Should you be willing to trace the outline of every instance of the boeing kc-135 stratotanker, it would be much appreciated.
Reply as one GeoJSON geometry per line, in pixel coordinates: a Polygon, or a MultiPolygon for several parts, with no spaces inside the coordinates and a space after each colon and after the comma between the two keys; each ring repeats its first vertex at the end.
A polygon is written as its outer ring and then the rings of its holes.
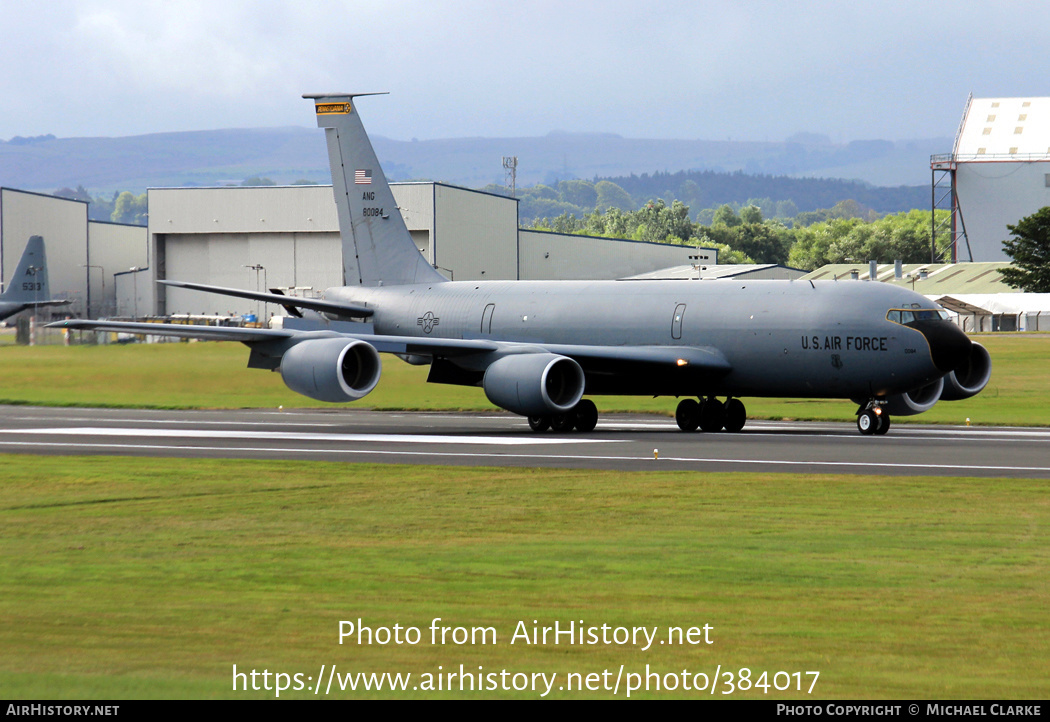
{"type": "Polygon", "coordinates": [[[892,414],[919,414],[941,400],[963,399],[981,392],[991,375],[988,351],[970,340],[937,304],[907,289],[876,282],[796,281],[448,281],[424,259],[413,243],[357,112],[357,93],[304,95],[313,102],[319,127],[325,129],[343,248],[344,286],[328,289],[321,301],[162,279],[168,285],[278,303],[297,316],[303,308],[336,320],[367,319],[370,325],[350,331],[197,327],[75,320],[56,326],[243,341],[251,350],[249,367],[279,370],[287,387],[310,398],[332,402],[354,401],[368,395],[381,379],[380,352],[393,353],[412,364],[430,364],[429,382],[481,386],[492,404],[527,417],[533,430],[590,431],[597,425],[597,408],[585,395],[636,395],[686,397],[677,404],[676,421],[683,431],[740,431],[745,423],[745,397],[810,397],[851,399],[858,404],[857,425],[862,434],[885,434],[892,414]]]}

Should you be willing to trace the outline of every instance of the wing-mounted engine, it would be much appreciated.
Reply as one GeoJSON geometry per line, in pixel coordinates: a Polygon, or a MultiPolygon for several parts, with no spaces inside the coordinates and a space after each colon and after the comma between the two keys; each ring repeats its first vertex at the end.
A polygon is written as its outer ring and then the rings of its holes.
{"type": "Polygon", "coordinates": [[[931,409],[942,396],[945,385],[944,376],[927,385],[911,391],[887,397],[884,410],[890,414],[904,416],[920,414],[931,409]]]}
{"type": "Polygon", "coordinates": [[[930,410],[938,400],[952,401],[969,398],[979,393],[988,383],[991,373],[991,359],[986,349],[978,343],[972,343],[969,355],[964,363],[944,376],[925,386],[908,392],[887,397],[884,410],[893,415],[915,415],[930,410]]]}
{"type": "Polygon", "coordinates": [[[362,398],[374,389],[381,375],[381,361],[375,348],[364,341],[341,338],[303,340],[285,352],[281,360],[280,370],[284,383],[295,392],[316,400],[336,403],[353,401],[362,398]]]}
{"type": "Polygon", "coordinates": [[[569,357],[548,353],[525,353],[504,356],[489,365],[485,372],[482,384],[487,398],[499,407],[526,416],[544,416],[567,412],[574,408],[583,395],[585,384],[584,373],[578,363],[569,357]]]}
{"type": "Polygon", "coordinates": [[[980,392],[986,385],[990,379],[991,371],[991,362],[990,355],[984,347],[977,343],[972,343],[971,350],[965,363],[946,375],[943,392],[941,396],[941,400],[959,400],[969,398],[980,392]]]}

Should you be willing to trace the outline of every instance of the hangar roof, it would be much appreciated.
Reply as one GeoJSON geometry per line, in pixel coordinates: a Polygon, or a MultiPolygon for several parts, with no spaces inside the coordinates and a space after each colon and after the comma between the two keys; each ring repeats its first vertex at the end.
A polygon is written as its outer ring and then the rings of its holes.
{"type": "Polygon", "coordinates": [[[965,162],[1012,161],[1025,160],[1050,160],[1050,98],[1029,97],[1025,98],[970,98],[955,143],[954,155],[956,161],[965,162]]]}
{"type": "MultiPolygon", "coordinates": [[[[930,296],[937,295],[1015,293],[1019,291],[1007,285],[998,271],[1012,265],[1008,262],[970,262],[951,264],[903,264],[901,280],[894,278],[894,264],[881,264],[877,266],[876,280],[911,288],[917,292],[930,296]],[[925,269],[927,278],[921,277],[925,269]]],[[[847,282],[851,281],[851,273],[857,271],[857,280],[868,281],[868,264],[829,264],[805,275],[801,280],[836,280],[847,282]]]]}
{"type": "Polygon", "coordinates": [[[794,279],[802,275],[804,271],[776,264],[726,264],[724,265],[703,265],[699,269],[694,265],[675,266],[629,277],[625,280],[705,279],[745,278],[753,280],[766,279],[794,279]]]}
{"type": "Polygon", "coordinates": [[[1045,314],[1050,312],[1050,294],[1026,293],[1017,293],[1013,294],[958,294],[939,297],[931,296],[931,298],[948,310],[961,314],[972,315],[1016,314],[1024,313],[1045,314]]]}

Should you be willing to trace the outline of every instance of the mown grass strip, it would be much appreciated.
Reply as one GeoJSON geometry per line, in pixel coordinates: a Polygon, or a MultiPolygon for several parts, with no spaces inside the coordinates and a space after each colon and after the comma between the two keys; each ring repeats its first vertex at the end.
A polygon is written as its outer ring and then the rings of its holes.
{"type": "MultiPolygon", "coordinates": [[[[1050,624],[1044,608],[1050,595],[1050,500],[1038,480],[619,472],[352,465],[327,463],[3,456],[0,494],[0,684],[8,697],[83,698],[273,696],[232,691],[232,666],[316,674],[322,662],[344,671],[430,672],[465,669],[590,673],[609,669],[714,672],[714,668],[821,672],[815,696],[849,698],[1045,698],[1050,624]],[[517,623],[649,626],[714,626],[713,645],[636,647],[508,644],[517,623]],[[418,626],[427,634],[422,645],[338,645],[338,621],[361,619],[374,626],[418,626]],[[449,626],[492,626],[499,634],[497,645],[431,646],[426,630],[436,616],[449,626]]],[[[555,692],[554,696],[609,696],[605,693],[555,692]]],[[[649,696],[690,696],[680,691],[649,696]]]]}

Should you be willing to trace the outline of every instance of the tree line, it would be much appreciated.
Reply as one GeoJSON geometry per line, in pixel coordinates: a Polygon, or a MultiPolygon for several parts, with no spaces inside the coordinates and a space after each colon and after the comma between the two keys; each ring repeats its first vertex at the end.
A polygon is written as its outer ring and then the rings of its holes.
{"type": "MultiPolygon", "coordinates": [[[[88,216],[90,220],[144,226],[148,224],[148,205],[146,192],[138,195],[128,191],[116,191],[109,197],[102,195],[92,197],[82,184],[73,189],[65,187],[52,192],[54,196],[89,203],[88,216]]],[[[275,186],[276,182],[269,178],[254,176],[241,181],[238,186],[275,186]]],[[[297,180],[292,185],[316,185],[315,181],[305,180],[297,180]]]]}
{"type": "MultiPolygon", "coordinates": [[[[747,205],[758,206],[766,219],[780,218],[788,225],[807,224],[829,219],[825,211],[845,199],[850,199],[869,217],[922,207],[929,202],[928,188],[903,186],[896,188],[873,187],[859,182],[830,179],[797,178],[694,171],[590,180],[575,179],[517,189],[520,220],[526,225],[542,218],[551,218],[567,213],[579,216],[612,208],[635,212],[652,199],[661,198],[668,204],[679,201],[690,208],[693,220],[710,226],[715,210],[727,204],[738,212],[747,205]]],[[[481,190],[510,196],[510,190],[504,186],[491,184],[481,190]]]]}
{"type": "MultiPolygon", "coordinates": [[[[571,234],[592,235],[632,240],[718,248],[720,263],[777,263],[810,271],[828,263],[862,263],[872,259],[885,264],[899,259],[907,263],[921,263],[930,261],[931,220],[929,211],[915,210],[882,216],[867,211],[855,201],[847,200],[815,213],[822,218],[806,225],[796,223],[790,225],[780,218],[766,218],[758,205],[750,204],[737,210],[727,203],[712,211],[710,224],[692,220],[688,206],[676,199],[669,204],[659,198],[634,211],[611,208],[578,217],[567,212],[552,218],[536,219],[531,228],[571,234]]],[[[943,245],[936,250],[938,258],[946,257],[948,239],[945,235],[943,245]]]]}

